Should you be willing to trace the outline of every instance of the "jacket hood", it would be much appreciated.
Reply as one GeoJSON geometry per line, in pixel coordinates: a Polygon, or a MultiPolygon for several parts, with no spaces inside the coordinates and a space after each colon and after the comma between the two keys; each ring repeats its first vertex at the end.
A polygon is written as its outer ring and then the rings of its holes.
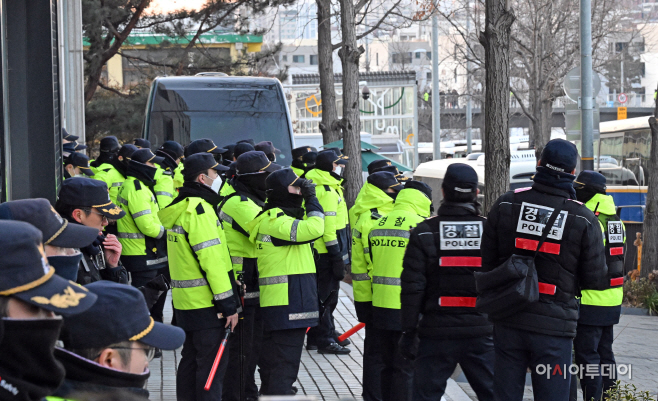
{"type": "Polygon", "coordinates": [[[404,210],[411,211],[423,217],[429,217],[431,213],[430,210],[431,201],[422,192],[415,189],[407,188],[409,189],[404,189],[399,192],[394,203],[393,210],[404,210]]]}
{"type": "Polygon", "coordinates": [[[158,217],[165,229],[171,229],[175,223],[185,211],[189,210],[190,208],[193,209],[197,206],[198,202],[193,202],[193,199],[187,198],[179,202],[174,204],[172,204],[158,212],[158,217]]]}
{"type": "MultiPolygon", "coordinates": [[[[350,214],[357,216],[374,208],[378,209],[388,204],[393,205],[393,199],[383,191],[377,187],[369,183],[366,183],[358,195],[354,205],[350,211],[350,214]]],[[[355,220],[352,224],[356,224],[355,220]]]]}
{"type": "Polygon", "coordinates": [[[317,186],[327,185],[337,190],[340,186],[340,181],[333,177],[330,172],[329,172],[315,168],[305,173],[305,178],[313,181],[317,186]]]}
{"type": "Polygon", "coordinates": [[[602,214],[609,215],[616,215],[616,209],[613,197],[609,195],[600,194],[596,194],[585,204],[587,208],[593,211],[596,209],[596,211],[602,214]],[[596,207],[598,203],[598,208],[596,207]]]}

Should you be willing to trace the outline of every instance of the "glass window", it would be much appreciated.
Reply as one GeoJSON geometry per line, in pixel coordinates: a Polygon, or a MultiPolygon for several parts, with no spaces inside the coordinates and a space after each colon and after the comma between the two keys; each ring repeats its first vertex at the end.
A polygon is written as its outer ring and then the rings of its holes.
{"type": "Polygon", "coordinates": [[[415,57],[416,59],[420,59],[421,57],[421,53],[423,52],[415,52],[415,57]]]}
{"type": "Polygon", "coordinates": [[[287,55],[282,55],[281,57],[281,61],[286,62],[288,61],[288,59],[287,55]]]}
{"type": "Polygon", "coordinates": [[[303,55],[293,55],[293,63],[304,63],[305,61],[305,56],[303,55]]]}
{"type": "Polygon", "coordinates": [[[310,65],[318,65],[318,55],[310,55],[310,65]]]}
{"type": "Polygon", "coordinates": [[[432,53],[429,51],[427,53],[426,51],[426,56],[428,60],[431,60],[432,53]]]}

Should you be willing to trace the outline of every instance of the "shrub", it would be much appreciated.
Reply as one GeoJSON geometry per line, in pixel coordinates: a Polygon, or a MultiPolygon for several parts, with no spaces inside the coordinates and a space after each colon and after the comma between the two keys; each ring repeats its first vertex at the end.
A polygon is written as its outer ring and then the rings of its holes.
{"type": "Polygon", "coordinates": [[[651,396],[649,391],[641,391],[637,390],[636,386],[631,384],[623,384],[619,381],[617,381],[614,387],[606,391],[603,397],[604,401],[657,401],[657,399],[651,396]]]}

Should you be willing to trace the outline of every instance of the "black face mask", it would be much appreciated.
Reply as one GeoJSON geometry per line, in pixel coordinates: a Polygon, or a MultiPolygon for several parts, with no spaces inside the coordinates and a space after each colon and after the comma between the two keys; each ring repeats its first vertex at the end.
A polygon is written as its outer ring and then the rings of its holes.
{"type": "Polygon", "coordinates": [[[55,344],[58,339],[63,320],[59,319],[17,320],[3,318],[1,323],[4,329],[4,335],[0,343],[0,376],[4,384],[0,390],[10,396],[0,398],[21,401],[36,401],[54,393],[64,380],[65,372],[63,365],[53,356],[55,344]]]}
{"type": "Polygon", "coordinates": [[[575,191],[576,195],[576,199],[580,202],[585,203],[589,201],[592,197],[597,194],[597,191],[587,187],[582,187],[584,188],[576,188],[575,191]]]}
{"type": "Polygon", "coordinates": [[[82,253],[78,253],[74,255],[60,256],[49,256],[48,259],[49,264],[55,268],[55,273],[60,276],[64,278],[75,282],[77,279],[79,265],[82,257],[82,253]]]}
{"type": "Polygon", "coordinates": [[[245,185],[258,191],[267,191],[266,180],[269,174],[265,173],[260,173],[258,174],[249,174],[238,176],[237,180],[245,185]]]}
{"type": "Polygon", "coordinates": [[[395,201],[398,194],[397,190],[396,192],[391,193],[385,192],[387,195],[393,199],[393,201],[395,201]]]}

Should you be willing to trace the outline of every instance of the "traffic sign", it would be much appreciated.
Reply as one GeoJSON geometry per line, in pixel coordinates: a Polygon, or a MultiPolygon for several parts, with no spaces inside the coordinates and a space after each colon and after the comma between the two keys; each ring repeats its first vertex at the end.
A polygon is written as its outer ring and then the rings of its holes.
{"type": "Polygon", "coordinates": [[[620,93],[618,96],[618,101],[623,104],[627,102],[627,95],[624,93],[620,93]]]}
{"type": "MultiPolygon", "coordinates": [[[[573,101],[577,101],[580,96],[581,85],[580,78],[580,67],[578,66],[569,71],[565,77],[563,81],[563,88],[567,97],[569,97],[573,101]]],[[[599,74],[594,71],[593,70],[592,75],[593,92],[594,98],[599,92],[601,87],[601,83],[600,79],[599,74]]]]}
{"type": "MultiPolygon", "coordinates": [[[[627,119],[627,108],[625,107],[618,107],[617,110],[617,120],[620,120],[627,119]]],[[[621,98],[620,101],[621,103],[621,98]]]]}

